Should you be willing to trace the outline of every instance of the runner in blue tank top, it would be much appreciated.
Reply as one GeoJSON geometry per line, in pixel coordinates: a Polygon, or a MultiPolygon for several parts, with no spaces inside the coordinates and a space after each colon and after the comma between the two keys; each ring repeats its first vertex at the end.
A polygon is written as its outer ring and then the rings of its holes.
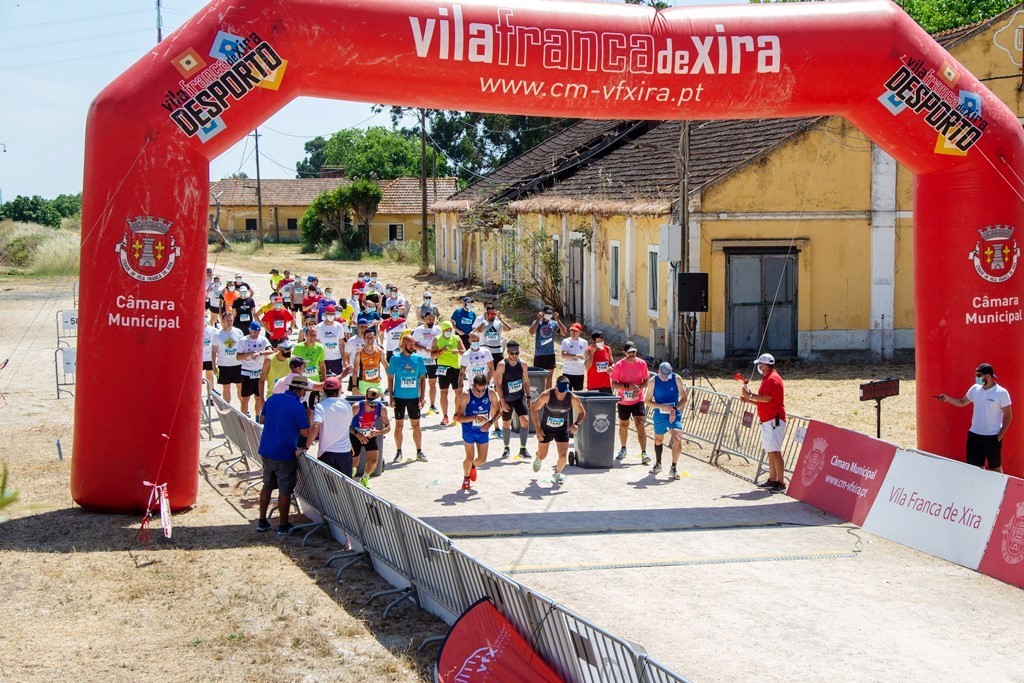
{"type": "Polygon", "coordinates": [[[459,395],[456,401],[455,421],[461,423],[465,452],[463,467],[464,476],[462,490],[469,490],[477,478],[477,467],[486,461],[489,442],[489,428],[497,420],[500,410],[500,402],[495,392],[488,387],[488,381],[485,375],[479,374],[473,378],[470,390],[459,395]]]}
{"type": "Polygon", "coordinates": [[[669,479],[678,480],[680,476],[677,469],[677,465],[681,451],[682,435],[682,409],[687,403],[687,393],[681,377],[673,371],[671,364],[664,362],[660,364],[658,373],[649,380],[645,393],[646,397],[645,402],[648,408],[654,409],[655,450],[656,462],[649,474],[656,475],[662,471],[662,460],[663,442],[665,434],[671,430],[672,465],[669,474],[669,479]]]}

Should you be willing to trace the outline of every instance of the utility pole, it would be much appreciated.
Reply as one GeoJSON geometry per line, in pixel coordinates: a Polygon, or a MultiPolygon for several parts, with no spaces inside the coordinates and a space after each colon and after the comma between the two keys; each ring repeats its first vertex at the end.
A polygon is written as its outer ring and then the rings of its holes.
{"type": "Polygon", "coordinates": [[[159,44],[162,40],[162,13],[161,0],[156,0],[157,20],[156,19],[157,37],[157,41],[159,44]]]}
{"type": "Polygon", "coordinates": [[[426,135],[425,131],[426,123],[426,109],[421,107],[420,112],[421,138],[421,174],[420,179],[421,201],[421,268],[422,272],[427,273],[429,266],[428,236],[427,215],[427,187],[426,178],[427,174],[426,145],[426,135]]]}
{"type": "Polygon", "coordinates": [[[261,251],[264,247],[263,217],[262,212],[261,184],[260,165],[260,159],[258,143],[259,136],[257,127],[253,134],[255,138],[256,179],[257,181],[256,187],[258,214],[257,217],[257,231],[258,247],[261,251]]]}
{"type": "MultiPolygon", "coordinates": [[[[679,146],[680,172],[679,216],[681,235],[680,260],[678,264],[676,288],[678,297],[678,276],[682,273],[688,273],[690,269],[688,247],[689,249],[689,210],[688,206],[689,184],[689,159],[690,125],[689,120],[683,120],[681,127],[679,146]]],[[[676,301],[676,307],[677,367],[682,369],[688,362],[692,363],[685,341],[691,339],[695,333],[695,314],[687,312],[685,321],[676,301]],[[686,335],[684,335],[684,326],[686,326],[686,335]]],[[[693,380],[693,370],[691,366],[691,383],[693,380]]]]}

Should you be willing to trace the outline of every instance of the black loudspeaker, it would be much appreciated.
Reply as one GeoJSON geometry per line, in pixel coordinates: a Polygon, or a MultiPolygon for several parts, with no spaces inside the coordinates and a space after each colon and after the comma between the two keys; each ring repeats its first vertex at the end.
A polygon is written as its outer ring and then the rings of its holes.
{"type": "Polygon", "coordinates": [[[708,287],[709,279],[707,273],[680,273],[678,277],[678,311],[687,313],[708,312],[708,287]]]}

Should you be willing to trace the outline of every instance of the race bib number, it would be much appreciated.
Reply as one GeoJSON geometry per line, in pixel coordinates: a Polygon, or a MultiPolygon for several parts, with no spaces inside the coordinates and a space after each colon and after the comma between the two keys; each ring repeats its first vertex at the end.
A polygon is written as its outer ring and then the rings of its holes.
{"type": "Polygon", "coordinates": [[[520,392],[523,390],[523,384],[521,379],[517,380],[513,380],[508,383],[508,393],[512,394],[520,392]]]}
{"type": "Polygon", "coordinates": [[[225,351],[225,355],[230,357],[234,357],[237,353],[237,349],[235,348],[226,348],[225,351]]]}
{"type": "Polygon", "coordinates": [[[277,329],[283,329],[285,328],[285,324],[283,320],[275,320],[274,323],[274,328],[277,329]]]}
{"type": "Polygon", "coordinates": [[[448,366],[441,366],[439,365],[436,367],[435,374],[438,377],[443,377],[447,375],[448,366]]]}
{"type": "Polygon", "coordinates": [[[429,367],[432,367],[437,365],[437,363],[436,359],[429,359],[425,361],[425,365],[429,367]]]}
{"type": "Polygon", "coordinates": [[[243,373],[244,376],[249,378],[256,379],[260,378],[261,374],[261,370],[257,369],[258,370],[244,370],[243,373]]]}
{"type": "Polygon", "coordinates": [[[565,426],[565,417],[548,416],[545,421],[545,425],[550,428],[555,429],[559,429],[565,426]]]}
{"type": "Polygon", "coordinates": [[[624,397],[623,395],[624,400],[635,400],[636,396],[636,391],[630,390],[628,391],[624,391],[624,397]]]}
{"type": "Polygon", "coordinates": [[[368,381],[375,381],[379,379],[379,368],[371,368],[364,371],[364,379],[368,381]]]}
{"type": "Polygon", "coordinates": [[[608,361],[598,361],[596,366],[598,372],[607,372],[609,365],[608,361]]]}
{"type": "Polygon", "coordinates": [[[338,342],[336,341],[326,341],[324,345],[325,345],[325,348],[333,350],[337,350],[339,346],[338,342]]]}
{"type": "Polygon", "coordinates": [[[243,313],[239,315],[239,320],[242,322],[247,322],[251,320],[251,316],[248,314],[243,313]]]}
{"type": "Polygon", "coordinates": [[[414,378],[404,377],[400,381],[400,387],[404,389],[412,389],[416,387],[416,381],[414,378]]]}
{"type": "Polygon", "coordinates": [[[470,366],[470,374],[472,378],[479,374],[485,374],[486,366],[470,366]]]}
{"type": "Polygon", "coordinates": [[[305,375],[308,377],[313,377],[318,376],[318,368],[315,366],[307,366],[305,369],[305,375]]]}
{"type": "Polygon", "coordinates": [[[492,329],[493,330],[488,330],[485,334],[485,339],[489,341],[496,341],[500,338],[498,332],[492,329]]]}

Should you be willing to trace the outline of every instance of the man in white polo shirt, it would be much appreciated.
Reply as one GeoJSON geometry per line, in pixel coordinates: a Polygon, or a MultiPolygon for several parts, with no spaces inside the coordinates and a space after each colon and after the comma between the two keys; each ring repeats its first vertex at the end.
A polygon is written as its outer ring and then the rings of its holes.
{"type": "Polygon", "coordinates": [[[937,396],[939,400],[957,407],[963,407],[973,403],[972,423],[967,436],[966,449],[966,463],[984,468],[987,462],[988,469],[1001,473],[1001,451],[1002,441],[1012,419],[1011,399],[1008,391],[995,382],[996,376],[991,364],[983,363],[976,368],[975,383],[962,398],[956,399],[943,393],[937,396]]]}

